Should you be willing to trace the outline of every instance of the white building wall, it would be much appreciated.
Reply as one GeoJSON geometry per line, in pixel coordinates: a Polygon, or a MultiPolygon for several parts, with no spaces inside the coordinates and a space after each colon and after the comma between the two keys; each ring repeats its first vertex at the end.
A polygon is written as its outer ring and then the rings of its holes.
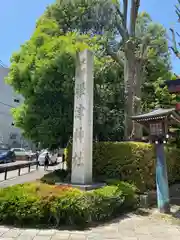
{"type": "Polygon", "coordinates": [[[24,101],[23,100],[22,96],[16,94],[13,90],[13,88],[5,83],[5,78],[8,74],[9,70],[8,68],[0,67],[0,141],[11,146],[9,147],[27,147],[28,149],[29,145],[28,142],[24,139],[23,138],[21,134],[21,130],[12,125],[13,124],[13,120],[11,112],[11,108],[15,107],[22,103],[24,101]],[[19,103],[14,102],[15,98],[19,100],[19,103]]]}

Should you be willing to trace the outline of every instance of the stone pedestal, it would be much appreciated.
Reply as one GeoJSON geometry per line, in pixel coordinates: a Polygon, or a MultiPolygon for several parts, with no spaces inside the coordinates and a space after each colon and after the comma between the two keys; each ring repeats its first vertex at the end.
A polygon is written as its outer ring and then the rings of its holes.
{"type": "Polygon", "coordinates": [[[106,186],[106,184],[104,183],[100,183],[84,184],[80,184],[64,183],[56,183],[57,186],[66,186],[79,189],[82,191],[89,191],[93,190],[106,186]]]}
{"type": "Polygon", "coordinates": [[[93,127],[93,90],[94,86],[93,81],[93,53],[88,50],[84,50],[84,51],[77,54],[76,65],[75,93],[74,96],[74,115],[73,138],[72,164],[71,183],[73,184],[92,184],[92,159],[93,127]]]}

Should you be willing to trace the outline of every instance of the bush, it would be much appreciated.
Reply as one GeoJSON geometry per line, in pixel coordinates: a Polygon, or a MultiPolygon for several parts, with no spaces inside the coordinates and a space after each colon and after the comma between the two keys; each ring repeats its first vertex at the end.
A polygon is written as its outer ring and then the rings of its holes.
{"type": "MultiPolygon", "coordinates": [[[[98,143],[94,143],[93,152],[93,176],[96,181],[105,181],[108,179],[117,179],[122,181],[126,181],[135,185],[142,192],[149,190],[155,189],[155,152],[153,147],[151,144],[134,142],[100,142],[98,143]]],[[[166,150],[166,154],[168,169],[169,183],[173,183],[176,181],[180,180],[180,150],[175,148],[167,147],[166,150]]],[[[71,164],[72,154],[71,147],[69,147],[68,152],[67,159],[67,163],[69,171],[71,170],[71,164]]]]}
{"type": "Polygon", "coordinates": [[[52,184],[52,185],[59,182],[63,182],[67,179],[68,175],[68,172],[66,170],[62,169],[63,170],[59,169],[57,170],[56,170],[43,176],[41,179],[41,180],[43,183],[52,184]]]}
{"type": "Polygon", "coordinates": [[[128,208],[135,207],[137,202],[137,197],[136,192],[137,194],[138,190],[133,184],[129,184],[129,183],[116,180],[114,181],[115,180],[110,180],[108,181],[107,179],[107,184],[112,185],[118,186],[118,188],[122,191],[125,198],[125,200],[123,204],[124,204],[126,210],[126,208],[128,208]]]}
{"type": "Polygon", "coordinates": [[[0,190],[0,223],[13,225],[17,224],[22,226],[29,225],[34,225],[49,224],[58,227],[61,225],[75,225],[83,227],[87,224],[96,221],[100,221],[109,219],[125,211],[132,209],[136,206],[136,197],[134,187],[129,185],[127,187],[132,189],[128,191],[126,189],[127,184],[119,182],[118,185],[109,185],[99,189],[87,192],[85,192],[66,186],[56,186],[39,183],[26,184],[13,186],[0,190]]]}

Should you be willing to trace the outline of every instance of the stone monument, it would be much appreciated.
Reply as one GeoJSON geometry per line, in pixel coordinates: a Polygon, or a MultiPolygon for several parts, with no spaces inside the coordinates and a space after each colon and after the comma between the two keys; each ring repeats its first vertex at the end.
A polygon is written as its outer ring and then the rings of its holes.
{"type": "Polygon", "coordinates": [[[73,137],[72,162],[71,183],[74,184],[86,185],[87,184],[92,184],[92,161],[93,129],[93,91],[94,87],[93,70],[93,53],[87,49],[77,54],[76,65],[75,89],[74,102],[74,114],[73,137]]]}

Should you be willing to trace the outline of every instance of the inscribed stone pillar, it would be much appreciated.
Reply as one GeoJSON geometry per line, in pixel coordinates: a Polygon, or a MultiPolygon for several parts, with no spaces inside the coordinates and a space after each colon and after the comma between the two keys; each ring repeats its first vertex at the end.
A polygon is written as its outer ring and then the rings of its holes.
{"type": "Polygon", "coordinates": [[[94,85],[93,80],[94,82],[93,75],[93,54],[90,50],[85,50],[77,54],[76,65],[75,93],[74,96],[74,115],[73,136],[72,167],[71,180],[72,184],[92,184],[92,155],[93,133],[93,91],[94,85]]]}

